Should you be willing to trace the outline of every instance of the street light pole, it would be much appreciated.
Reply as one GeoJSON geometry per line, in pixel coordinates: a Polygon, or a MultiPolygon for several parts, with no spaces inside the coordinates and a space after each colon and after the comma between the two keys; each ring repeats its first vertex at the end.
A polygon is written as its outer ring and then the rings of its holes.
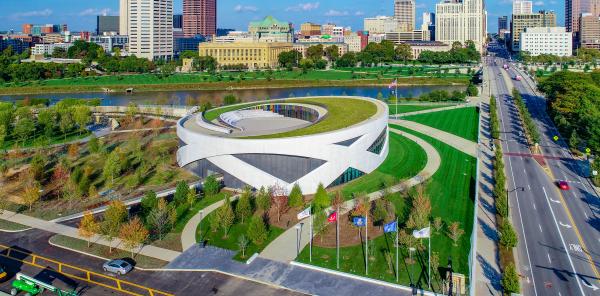
{"type": "Polygon", "coordinates": [[[200,226],[198,232],[199,230],[199,243],[202,247],[203,244],[202,231],[201,223],[203,219],[203,210],[201,210],[199,211],[200,219],[200,226]]]}

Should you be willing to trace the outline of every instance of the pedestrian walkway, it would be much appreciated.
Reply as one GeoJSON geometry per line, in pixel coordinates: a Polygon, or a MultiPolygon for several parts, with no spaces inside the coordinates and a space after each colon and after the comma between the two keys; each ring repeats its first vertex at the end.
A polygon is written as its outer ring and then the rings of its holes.
{"type": "MultiPolygon", "coordinates": [[[[494,152],[490,148],[488,144],[491,140],[489,100],[491,94],[484,88],[482,95],[483,101],[480,110],[480,134],[479,181],[478,188],[479,192],[477,204],[477,230],[476,256],[474,264],[474,295],[502,295],[501,290],[501,273],[499,265],[498,240],[498,235],[495,215],[496,213],[494,198],[492,194],[494,185],[492,174],[494,152]]],[[[487,70],[484,74],[484,81],[491,83],[487,70]]]]}
{"type": "Polygon", "coordinates": [[[412,130],[416,131],[434,138],[443,142],[473,157],[477,158],[477,143],[467,140],[463,138],[438,129],[433,128],[422,124],[410,121],[404,120],[394,119],[390,119],[389,123],[399,125],[412,130]]]}
{"type": "Polygon", "coordinates": [[[164,268],[173,271],[216,271],[239,277],[282,287],[311,295],[326,295],[363,296],[367,294],[380,296],[395,295],[411,295],[409,287],[399,287],[394,288],[375,283],[353,279],[347,277],[326,272],[309,269],[285,263],[257,257],[250,265],[230,259],[235,255],[234,251],[227,250],[209,246],[202,248],[196,244],[188,249],[179,257],[164,268]]]}
{"type": "MultiPolygon", "coordinates": [[[[0,215],[0,219],[3,219],[34,228],[44,230],[53,233],[59,234],[78,239],[86,240],[86,238],[79,236],[77,228],[33,217],[5,210],[0,215]]],[[[182,253],[149,245],[145,245],[135,252],[138,254],[158,259],[169,262],[178,257],[182,253]]],[[[91,240],[93,243],[129,251],[130,250],[124,248],[121,240],[117,238],[111,242],[108,241],[96,234],[91,240]]]]}
{"type": "MultiPolygon", "coordinates": [[[[289,262],[293,260],[297,257],[297,253],[309,244],[310,240],[310,228],[308,224],[310,218],[306,218],[288,229],[273,241],[261,252],[260,256],[267,259],[282,262],[289,262]],[[298,248],[296,245],[298,240],[300,241],[298,248]],[[296,236],[299,235],[299,240],[296,236]]],[[[393,193],[403,191],[420,183],[431,177],[438,169],[441,163],[441,158],[437,150],[427,142],[413,135],[394,129],[390,129],[390,131],[403,136],[415,142],[424,149],[427,155],[427,163],[422,171],[416,176],[392,187],[386,191],[393,193]]],[[[344,214],[355,207],[357,200],[353,199],[345,202],[340,210],[340,214],[344,214]]],[[[384,189],[368,195],[371,201],[381,198],[384,193],[384,189]]]]}

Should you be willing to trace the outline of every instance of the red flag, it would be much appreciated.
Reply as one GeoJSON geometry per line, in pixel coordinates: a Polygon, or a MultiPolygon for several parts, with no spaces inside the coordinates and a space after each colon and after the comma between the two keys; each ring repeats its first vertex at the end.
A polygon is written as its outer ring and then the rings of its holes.
{"type": "Polygon", "coordinates": [[[327,219],[328,222],[336,222],[337,218],[337,212],[334,212],[330,214],[327,219]]]}

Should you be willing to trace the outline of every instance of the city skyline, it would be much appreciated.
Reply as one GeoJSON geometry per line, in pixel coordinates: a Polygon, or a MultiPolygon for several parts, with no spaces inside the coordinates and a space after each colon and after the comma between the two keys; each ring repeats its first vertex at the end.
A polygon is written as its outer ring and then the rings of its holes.
{"type": "MultiPolygon", "coordinates": [[[[237,0],[217,0],[218,28],[231,28],[239,30],[246,30],[248,22],[262,19],[269,14],[277,18],[294,23],[296,29],[300,30],[300,24],[304,22],[324,23],[331,22],[344,26],[351,26],[354,30],[362,29],[362,18],[380,15],[392,16],[394,12],[394,0],[377,1],[378,5],[373,5],[365,1],[353,0],[346,1],[343,6],[336,2],[330,1],[300,1],[284,0],[273,3],[261,0],[250,3],[244,3],[237,0]]],[[[61,9],[56,9],[56,4],[49,0],[25,1],[8,0],[3,3],[4,8],[0,15],[1,25],[0,30],[11,30],[20,31],[22,23],[67,23],[72,31],[95,31],[96,15],[119,15],[119,0],[113,0],[107,1],[93,0],[83,2],[74,0],[61,0],[61,9]]],[[[512,11],[512,1],[508,0],[486,2],[489,19],[494,20],[503,15],[510,15],[512,11]]],[[[542,9],[553,10],[557,13],[557,21],[559,25],[564,25],[564,2],[553,0],[538,0],[533,3],[535,11],[542,9]]],[[[423,12],[431,12],[435,11],[436,0],[416,1],[416,24],[420,27],[423,12]]],[[[183,9],[182,0],[174,0],[174,13],[181,14],[183,9]]],[[[488,21],[488,32],[497,32],[497,21],[488,21]]]]}

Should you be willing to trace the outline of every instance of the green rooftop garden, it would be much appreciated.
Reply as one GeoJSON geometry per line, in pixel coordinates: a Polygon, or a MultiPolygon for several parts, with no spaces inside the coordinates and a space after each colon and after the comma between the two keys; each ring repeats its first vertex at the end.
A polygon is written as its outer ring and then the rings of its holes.
{"type": "MultiPolygon", "coordinates": [[[[330,98],[307,98],[269,101],[269,103],[276,103],[280,102],[318,105],[328,110],[327,115],[317,123],[304,128],[286,132],[267,135],[248,137],[250,139],[281,138],[286,137],[304,136],[334,131],[354,125],[364,121],[375,115],[377,111],[377,105],[372,102],[363,100],[341,97],[332,97],[330,98]]],[[[224,113],[257,105],[264,104],[264,102],[256,102],[222,107],[205,112],[205,117],[208,121],[212,121],[224,113]]]]}

